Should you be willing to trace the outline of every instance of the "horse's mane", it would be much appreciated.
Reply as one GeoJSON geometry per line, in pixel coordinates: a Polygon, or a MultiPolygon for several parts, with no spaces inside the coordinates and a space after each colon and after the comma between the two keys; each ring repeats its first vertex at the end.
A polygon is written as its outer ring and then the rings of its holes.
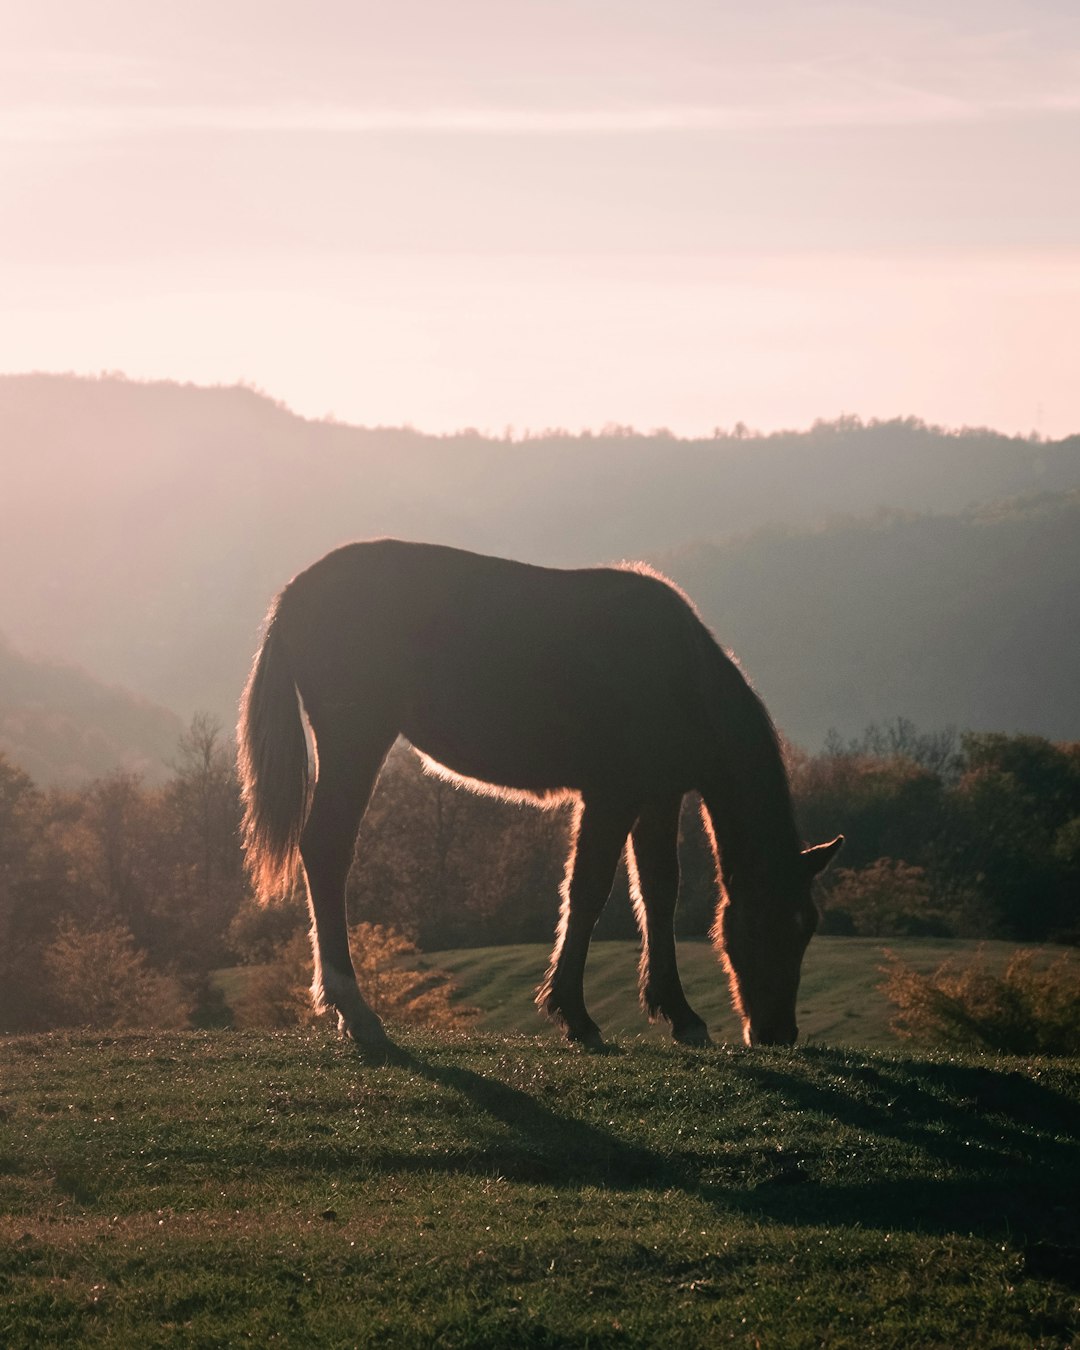
{"type": "Polygon", "coordinates": [[[699,651],[708,692],[705,704],[711,732],[720,756],[720,771],[716,785],[721,809],[715,824],[725,874],[730,874],[752,857],[790,861],[801,848],[782,740],[764,704],[733,655],[723,649],[699,619],[699,651]]]}
{"type": "Polygon", "coordinates": [[[651,564],[641,561],[622,561],[618,568],[664,585],[682,601],[699,663],[699,692],[711,734],[721,758],[722,781],[718,784],[725,808],[719,827],[726,837],[718,842],[726,846],[728,869],[742,852],[746,830],[767,831],[785,858],[798,851],[800,842],[795,819],[783,743],[768,711],[735,656],[717,641],[688,595],[678,584],[651,564]]]}

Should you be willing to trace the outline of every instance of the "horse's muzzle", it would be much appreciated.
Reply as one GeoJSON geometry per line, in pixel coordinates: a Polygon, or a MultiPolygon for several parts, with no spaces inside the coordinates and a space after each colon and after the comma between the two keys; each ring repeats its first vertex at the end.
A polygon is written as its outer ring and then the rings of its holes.
{"type": "Polygon", "coordinates": [[[798,1026],[792,1022],[791,1026],[758,1028],[752,1025],[748,1027],[746,1034],[747,1044],[753,1047],[760,1046],[791,1046],[796,1042],[798,1034],[798,1026]]]}

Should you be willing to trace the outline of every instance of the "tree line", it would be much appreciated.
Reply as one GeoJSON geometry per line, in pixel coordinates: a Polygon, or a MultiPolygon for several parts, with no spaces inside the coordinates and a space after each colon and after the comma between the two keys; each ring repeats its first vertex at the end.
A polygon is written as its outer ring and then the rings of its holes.
{"type": "MultiPolygon", "coordinates": [[[[0,1030],[13,1032],[82,1024],[221,1025],[231,1019],[215,970],[277,963],[307,924],[299,894],[267,908],[251,901],[238,840],[240,805],[232,747],[211,718],[199,716],[181,737],[170,777],[159,786],[119,771],[75,789],[40,789],[22,769],[0,754],[0,1030]]],[[[1080,744],[998,733],[922,733],[901,718],[847,741],[833,735],[819,754],[788,752],[797,817],[807,839],[846,834],[845,851],[820,888],[823,933],[867,936],[930,935],[1076,943],[1080,936],[1080,744]]],[[[415,756],[398,746],[388,760],[364,824],[349,885],[350,920],[426,951],[551,939],[567,843],[568,814],[478,797],[424,773],[415,756]]],[[[717,900],[708,851],[694,801],[688,800],[681,823],[682,892],[676,927],[683,938],[707,934],[717,900]]],[[[635,931],[624,871],[598,927],[598,937],[631,937],[635,931]]]]}

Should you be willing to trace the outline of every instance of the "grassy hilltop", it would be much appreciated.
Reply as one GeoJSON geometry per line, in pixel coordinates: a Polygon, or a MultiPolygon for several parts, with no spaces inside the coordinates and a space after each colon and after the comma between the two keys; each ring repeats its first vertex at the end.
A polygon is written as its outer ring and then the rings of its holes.
{"type": "Polygon", "coordinates": [[[827,1049],[700,1052],[636,1041],[602,1058],[521,1036],[408,1034],[400,1063],[374,1069],[322,1032],[57,1035],[6,1039],[0,1099],[0,1344],[384,1345],[433,1346],[1066,1346],[1076,1334],[1080,1271],[1080,1064],[896,1055],[827,1049]]]}
{"type": "MultiPolygon", "coordinates": [[[[897,1050],[899,1043],[889,1024],[896,1011],[881,990],[889,952],[922,974],[929,974],[948,959],[965,965],[981,953],[991,967],[1002,967],[1019,944],[1002,941],[981,942],[934,938],[860,938],[817,935],[806,952],[798,998],[798,1017],[801,1042],[897,1050]]],[[[453,974],[462,1002],[481,1009],[478,1026],[487,1031],[542,1034],[546,1027],[532,1003],[531,991],[539,983],[549,959],[549,944],[519,944],[502,947],[466,948],[429,954],[428,963],[453,974]]],[[[638,944],[632,941],[595,941],[590,948],[585,988],[590,1009],[606,1036],[643,1036],[656,1041],[667,1041],[667,1027],[649,1026],[637,1003],[638,944]]],[[[743,1034],[731,1008],[727,982],[710,942],[702,938],[678,943],[680,971],[688,999],[705,1020],[714,1039],[738,1044],[743,1034]]],[[[1046,944],[1034,949],[1049,956],[1063,949],[1046,944]]],[[[554,1039],[560,1035],[554,1027],[547,1028],[554,1039]]]]}

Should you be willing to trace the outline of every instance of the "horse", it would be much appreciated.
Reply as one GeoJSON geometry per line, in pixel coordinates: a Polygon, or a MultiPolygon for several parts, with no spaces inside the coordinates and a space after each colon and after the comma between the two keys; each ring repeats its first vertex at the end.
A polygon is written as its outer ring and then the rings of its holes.
{"type": "Polygon", "coordinates": [[[799,839],[780,741],[768,713],[734,659],[721,649],[687,598],[672,582],[642,563],[572,570],[537,566],[433,544],[379,538],[338,547],[297,576],[275,597],[242,699],[237,741],[246,861],[257,896],[264,901],[291,890],[302,867],[310,910],[315,1010],[336,1012],[340,1031],[375,1058],[392,1048],[386,1030],[358,988],[350,955],[345,895],[358,829],[386,756],[399,735],[410,743],[431,771],[473,789],[546,805],[571,799],[576,805],[554,949],[535,1000],[574,1043],[602,1051],[604,1039],[585,1006],[583,978],[590,939],[625,848],[641,948],[638,991],[647,1016],[667,1022],[675,1042],[709,1046],[707,1025],[686,1000],[677,967],[673,923],[679,883],[678,828],[683,796],[696,792],[717,872],[718,902],[712,935],[748,1045],[791,1044],[797,1037],[796,998],[803,955],[818,922],[810,887],[844,839],[805,849],[799,839]],[[310,726],[315,755],[310,757],[302,714],[310,726]]]}

